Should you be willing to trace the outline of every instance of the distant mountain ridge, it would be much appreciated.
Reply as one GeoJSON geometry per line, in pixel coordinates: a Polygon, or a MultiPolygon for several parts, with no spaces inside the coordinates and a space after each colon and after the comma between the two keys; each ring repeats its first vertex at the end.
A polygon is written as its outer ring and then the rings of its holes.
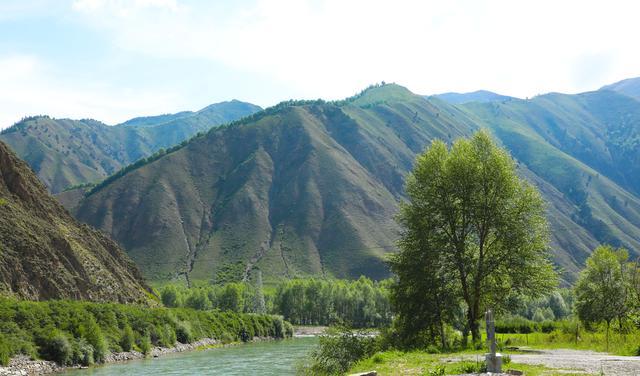
{"type": "Polygon", "coordinates": [[[482,102],[482,103],[498,101],[504,101],[513,99],[517,99],[516,98],[499,94],[492,92],[484,90],[480,90],[472,92],[464,93],[451,92],[439,94],[434,95],[434,96],[447,102],[451,104],[463,104],[471,102],[482,102]]]}
{"type": "Polygon", "coordinates": [[[116,244],[101,233],[79,223],[66,212],[58,202],[49,195],[43,185],[24,162],[20,159],[0,140],[0,295],[11,295],[29,299],[76,299],[136,303],[149,303],[151,294],[136,266],[116,244]]]}
{"type": "Polygon", "coordinates": [[[629,96],[638,100],[640,100],[640,77],[627,79],[602,87],[600,90],[608,90],[615,91],[622,94],[629,96]]]}
{"type": "Polygon", "coordinates": [[[162,148],[168,148],[214,126],[232,121],[259,111],[260,107],[247,103],[234,100],[215,104],[196,112],[182,112],[177,114],[133,119],[118,126],[109,126],[94,120],[53,119],[46,116],[28,118],[1,132],[0,140],[5,142],[23,159],[29,164],[52,193],[58,193],[71,186],[99,181],[141,158],[147,157],[162,148]]]}
{"type": "Polygon", "coordinates": [[[260,112],[232,126],[213,129],[175,151],[132,170],[82,200],[76,211],[77,217],[105,231],[123,245],[149,278],[163,280],[189,275],[192,279],[221,280],[246,278],[258,267],[268,279],[307,275],[354,277],[364,274],[376,278],[388,275],[383,262],[385,252],[393,250],[399,229],[392,218],[403,195],[403,179],[414,159],[435,137],[450,142],[459,137],[465,137],[481,127],[488,128],[519,162],[519,173],[538,187],[547,201],[555,262],[565,270],[564,278],[571,282],[592,250],[603,241],[628,247],[636,256],[640,251],[640,201],[636,192],[636,179],[624,169],[636,161],[639,155],[636,140],[638,107],[633,99],[610,91],[574,96],[553,94],[528,100],[513,99],[452,105],[437,97],[423,98],[394,83],[373,87],[348,100],[335,102],[313,101],[290,102],[260,112]]]}

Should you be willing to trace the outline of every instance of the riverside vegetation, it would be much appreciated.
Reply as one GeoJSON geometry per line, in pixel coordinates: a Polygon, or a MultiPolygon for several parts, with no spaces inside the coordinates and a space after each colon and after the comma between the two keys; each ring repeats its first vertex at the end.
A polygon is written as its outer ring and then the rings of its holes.
{"type": "Polygon", "coordinates": [[[166,285],[160,290],[163,304],[169,307],[187,307],[200,310],[217,309],[239,312],[271,313],[283,316],[285,320],[297,325],[322,325],[343,324],[358,328],[384,327],[390,324],[392,316],[389,293],[390,280],[375,282],[365,277],[361,277],[355,281],[341,280],[326,280],[313,278],[285,280],[263,288],[261,283],[231,283],[220,285],[207,284],[190,288],[174,284],[166,285]]]}
{"type": "Polygon", "coordinates": [[[293,335],[293,326],[278,316],[215,311],[202,311],[185,308],[152,308],[144,306],[76,301],[53,301],[37,302],[0,298],[0,365],[6,365],[11,357],[21,354],[56,362],[61,365],[87,365],[103,362],[108,352],[125,352],[135,350],[147,354],[153,346],[172,347],[176,343],[190,343],[206,338],[214,338],[223,343],[249,341],[256,337],[286,338],[293,335]]]}

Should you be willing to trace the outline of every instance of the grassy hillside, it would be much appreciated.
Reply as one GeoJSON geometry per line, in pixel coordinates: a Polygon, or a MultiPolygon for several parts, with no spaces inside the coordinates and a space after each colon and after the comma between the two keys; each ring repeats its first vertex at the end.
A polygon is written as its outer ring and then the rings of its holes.
{"type": "Polygon", "coordinates": [[[640,250],[640,214],[638,157],[640,159],[640,104],[631,98],[608,91],[601,91],[576,95],[549,94],[526,101],[521,100],[486,104],[474,103],[463,106],[471,116],[477,116],[479,123],[490,128],[518,161],[557,192],[555,198],[546,195],[551,205],[561,209],[560,200],[565,204],[564,217],[552,216],[551,220],[555,227],[570,227],[569,220],[585,230],[580,232],[574,230],[554,233],[556,241],[574,249],[575,258],[580,264],[593,246],[580,250],[579,245],[606,243],[627,247],[636,253],[640,250]],[[585,235],[585,231],[591,239],[582,243],[575,237],[585,235]]]}
{"type": "Polygon", "coordinates": [[[600,241],[623,245],[636,254],[640,248],[640,202],[637,195],[637,177],[632,172],[639,153],[635,141],[638,105],[629,97],[606,91],[574,96],[548,95],[530,101],[516,100],[454,106],[434,97],[424,99],[397,85],[374,86],[344,102],[287,102],[226,127],[215,129],[168,154],[138,166],[94,190],[76,210],[78,218],[102,229],[123,245],[151,279],[164,280],[189,275],[192,279],[221,280],[249,278],[253,269],[260,268],[268,278],[322,275],[353,277],[363,274],[376,278],[387,275],[382,255],[393,250],[398,228],[392,218],[403,195],[403,179],[416,157],[435,137],[447,141],[469,135],[479,127],[488,127],[519,162],[519,173],[537,186],[549,203],[548,214],[556,263],[565,270],[564,279],[571,281],[590,252],[600,241]]]}
{"type": "Polygon", "coordinates": [[[464,122],[464,114],[453,108],[441,112],[431,103],[394,84],[371,89],[350,102],[338,104],[319,102],[283,105],[257,116],[244,123],[212,130],[205,136],[194,139],[181,149],[134,170],[87,197],[77,210],[78,217],[103,229],[124,246],[151,279],[169,279],[186,272],[194,279],[244,278],[258,266],[268,277],[289,277],[309,275],[331,275],[339,277],[356,277],[363,273],[378,278],[388,275],[382,257],[385,252],[393,250],[398,229],[393,219],[402,190],[402,176],[410,169],[414,156],[433,137],[449,139],[470,134],[474,125],[464,122]]]}
{"type": "Polygon", "coordinates": [[[17,158],[4,143],[0,142],[0,295],[10,295],[30,299],[85,299],[99,301],[134,302],[147,302],[150,295],[136,266],[116,244],[105,236],[85,225],[79,223],[68,214],[56,200],[49,196],[45,188],[25,163],[17,158]]]}
{"type": "Polygon", "coordinates": [[[94,120],[53,119],[45,116],[28,118],[5,130],[0,135],[0,139],[10,145],[15,152],[30,165],[52,193],[58,193],[73,185],[99,181],[138,159],[146,157],[161,149],[175,145],[199,132],[253,113],[259,110],[257,106],[237,101],[232,101],[212,105],[198,112],[183,112],[178,114],[144,118],[137,118],[118,126],[109,126],[94,120]]]}

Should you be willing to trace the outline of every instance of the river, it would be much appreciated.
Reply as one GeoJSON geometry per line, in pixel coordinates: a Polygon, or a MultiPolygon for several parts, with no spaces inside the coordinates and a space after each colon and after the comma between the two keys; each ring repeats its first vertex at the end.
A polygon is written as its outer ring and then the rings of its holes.
{"type": "Polygon", "coordinates": [[[140,376],[149,375],[157,376],[162,375],[248,375],[252,374],[269,376],[284,375],[294,375],[296,364],[303,359],[318,342],[317,337],[302,337],[292,339],[276,341],[266,341],[213,349],[170,354],[162,357],[96,366],[80,370],[71,370],[61,374],[68,376],[83,376],[88,375],[95,376],[136,375],[140,376]]]}

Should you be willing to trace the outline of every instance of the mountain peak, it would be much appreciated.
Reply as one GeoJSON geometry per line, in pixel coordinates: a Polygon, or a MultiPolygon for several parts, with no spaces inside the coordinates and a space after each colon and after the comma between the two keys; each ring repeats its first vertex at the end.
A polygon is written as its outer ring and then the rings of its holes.
{"type": "Polygon", "coordinates": [[[412,100],[415,98],[415,94],[414,94],[406,88],[400,85],[393,83],[389,83],[381,82],[383,83],[372,85],[370,86],[355,96],[346,100],[358,106],[364,106],[387,102],[396,102],[406,100],[412,100]]]}

